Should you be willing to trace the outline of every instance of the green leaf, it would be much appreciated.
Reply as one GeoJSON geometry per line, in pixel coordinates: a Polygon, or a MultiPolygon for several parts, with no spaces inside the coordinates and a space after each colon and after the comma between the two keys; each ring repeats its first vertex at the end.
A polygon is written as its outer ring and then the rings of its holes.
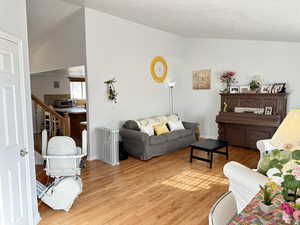
{"type": "Polygon", "coordinates": [[[272,176],[276,176],[281,177],[282,174],[281,173],[277,173],[272,176]]]}
{"type": "Polygon", "coordinates": [[[280,170],[284,167],[280,164],[278,164],[274,167],[280,170]]]}
{"type": "Polygon", "coordinates": [[[280,162],[281,164],[285,164],[290,161],[289,160],[289,159],[281,159],[280,162]]]}
{"type": "Polygon", "coordinates": [[[292,152],[292,158],[295,160],[300,160],[300,150],[296,150],[292,152]]]}
{"type": "Polygon", "coordinates": [[[279,164],[279,160],[277,159],[272,159],[270,162],[269,166],[271,167],[269,168],[277,168],[275,167],[279,164]]]}
{"type": "Polygon", "coordinates": [[[272,155],[276,157],[277,156],[280,154],[280,150],[276,149],[272,151],[272,155]]]}
{"type": "Polygon", "coordinates": [[[288,191],[285,187],[282,191],[282,195],[283,195],[285,201],[289,201],[288,191]]]}
{"type": "Polygon", "coordinates": [[[284,180],[282,184],[283,187],[288,189],[294,191],[297,189],[299,184],[297,183],[299,183],[295,178],[293,175],[285,175],[284,178],[284,180]]]}

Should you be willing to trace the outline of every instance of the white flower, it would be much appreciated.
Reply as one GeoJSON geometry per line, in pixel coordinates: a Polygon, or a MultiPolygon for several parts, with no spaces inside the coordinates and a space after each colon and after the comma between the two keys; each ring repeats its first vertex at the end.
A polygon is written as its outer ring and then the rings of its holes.
{"type": "Polygon", "coordinates": [[[280,186],[281,184],[284,180],[282,177],[276,176],[271,176],[273,177],[269,177],[269,179],[271,182],[275,182],[276,184],[280,186]]]}
{"type": "Polygon", "coordinates": [[[280,174],[281,174],[280,170],[276,168],[272,168],[268,170],[266,174],[267,174],[267,176],[269,179],[269,181],[274,182],[278,185],[282,185],[280,184],[282,183],[284,179],[280,176],[274,176],[274,175],[279,173],[280,174]]]}
{"type": "Polygon", "coordinates": [[[276,168],[272,168],[268,170],[267,173],[266,173],[269,178],[272,177],[276,174],[281,173],[279,169],[276,168]]]}

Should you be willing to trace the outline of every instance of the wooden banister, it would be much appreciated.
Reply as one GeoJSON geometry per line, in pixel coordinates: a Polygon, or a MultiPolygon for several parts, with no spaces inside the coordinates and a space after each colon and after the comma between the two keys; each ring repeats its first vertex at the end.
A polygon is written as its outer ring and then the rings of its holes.
{"type": "Polygon", "coordinates": [[[68,113],[67,111],[64,115],[64,136],[71,136],[71,129],[70,118],[68,114],[68,113]]]}
{"type": "Polygon", "coordinates": [[[58,113],[53,109],[47,105],[39,99],[36,96],[32,95],[32,100],[34,104],[39,105],[42,109],[44,111],[49,113],[54,117],[61,122],[63,131],[63,135],[65,136],[69,136],[71,135],[70,122],[70,118],[67,112],[66,114],[65,112],[64,116],[63,116],[58,113]]]}

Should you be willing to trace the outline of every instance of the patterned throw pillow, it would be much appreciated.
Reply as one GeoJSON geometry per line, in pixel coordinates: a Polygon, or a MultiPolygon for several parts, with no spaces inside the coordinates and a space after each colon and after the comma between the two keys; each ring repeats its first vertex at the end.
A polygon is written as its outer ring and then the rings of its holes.
{"type": "Polygon", "coordinates": [[[182,123],[183,122],[179,120],[177,121],[168,121],[168,125],[171,131],[180,130],[181,130],[185,129],[182,123]]]}
{"type": "Polygon", "coordinates": [[[141,133],[142,132],[148,134],[149,136],[153,136],[154,134],[154,127],[153,129],[152,125],[148,125],[146,126],[140,126],[141,133]]]}
{"type": "Polygon", "coordinates": [[[169,129],[167,128],[166,123],[162,123],[154,125],[153,126],[154,130],[157,136],[160,136],[158,135],[169,133],[169,129]]]}

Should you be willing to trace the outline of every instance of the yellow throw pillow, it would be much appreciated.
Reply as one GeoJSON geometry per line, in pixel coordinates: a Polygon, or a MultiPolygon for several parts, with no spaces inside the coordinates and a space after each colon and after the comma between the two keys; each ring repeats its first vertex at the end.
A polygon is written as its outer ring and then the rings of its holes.
{"type": "Polygon", "coordinates": [[[153,126],[154,130],[157,136],[160,136],[158,135],[169,133],[169,131],[166,125],[166,123],[162,123],[154,125],[153,126]]]}

